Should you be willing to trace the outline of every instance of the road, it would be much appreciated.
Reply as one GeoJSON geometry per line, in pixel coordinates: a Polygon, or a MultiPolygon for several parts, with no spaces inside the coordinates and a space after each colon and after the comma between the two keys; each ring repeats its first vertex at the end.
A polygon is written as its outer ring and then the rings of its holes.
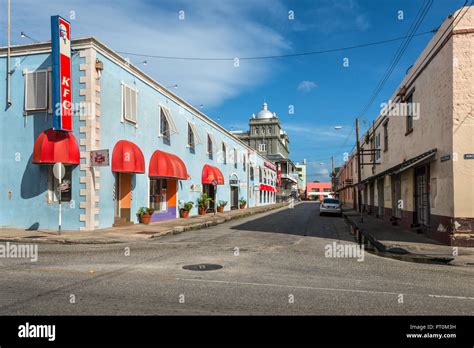
{"type": "Polygon", "coordinates": [[[0,314],[7,315],[144,314],[148,315],[171,314],[210,315],[214,314],[357,315],[458,315],[474,313],[473,268],[413,263],[385,258],[365,252],[363,262],[351,257],[335,258],[326,257],[326,248],[333,243],[355,245],[347,225],[341,217],[319,217],[317,203],[304,202],[291,209],[282,209],[200,230],[130,244],[78,245],[39,244],[39,257],[37,262],[21,259],[0,259],[0,314]],[[186,271],[182,266],[201,263],[217,264],[224,267],[213,271],[186,271]]]}

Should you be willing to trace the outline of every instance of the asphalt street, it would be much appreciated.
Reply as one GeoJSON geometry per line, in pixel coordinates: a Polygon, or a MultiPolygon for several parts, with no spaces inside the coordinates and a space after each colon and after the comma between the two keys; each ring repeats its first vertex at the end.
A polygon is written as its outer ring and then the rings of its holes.
{"type": "Polygon", "coordinates": [[[291,209],[282,209],[230,222],[213,227],[130,244],[80,245],[38,244],[39,254],[37,263],[22,259],[0,259],[0,315],[98,315],[102,314],[117,315],[134,314],[157,315],[267,314],[304,315],[470,315],[474,314],[474,268],[404,262],[367,253],[361,261],[354,257],[326,257],[327,245],[356,245],[343,218],[327,216],[319,217],[318,203],[304,202],[291,209]],[[183,266],[195,264],[218,264],[222,269],[210,271],[184,270],[183,266]]]}

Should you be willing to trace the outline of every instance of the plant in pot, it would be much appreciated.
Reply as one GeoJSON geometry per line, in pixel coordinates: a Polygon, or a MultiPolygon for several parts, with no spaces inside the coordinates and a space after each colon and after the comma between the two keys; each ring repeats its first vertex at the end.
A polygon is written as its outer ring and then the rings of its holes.
{"type": "Polygon", "coordinates": [[[190,201],[184,203],[180,210],[180,216],[183,218],[188,218],[189,216],[189,211],[193,208],[194,202],[190,201]]]}
{"type": "Polygon", "coordinates": [[[209,204],[213,201],[206,193],[202,193],[200,199],[199,197],[197,201],[198,203],[198,211],[199,215],[203,215],[206,214],[207,208],[208,210],[209,204]]]}
{"type": "Polygon", "coordinates": [[[224,201],[220,200],[217,209],[218,212],[222,212],[224,211],[224,207],[226,206],[228,202],[226,201],[224,201]]]}
{"type": "Polygon", "coordinates": [[[140,222],[141,223],[145,224],[149,224],[150,222],[151,216],[153,213],[155,209],[154,208],[140,207],[137,213],[138,218],[140,222]]]}
{"type": "Polygon", "coordinates": [[[242,196],[239,201],[240,205],[240,209],[244,209],[246,205],[247,202],[246,201],[242,196]]]}

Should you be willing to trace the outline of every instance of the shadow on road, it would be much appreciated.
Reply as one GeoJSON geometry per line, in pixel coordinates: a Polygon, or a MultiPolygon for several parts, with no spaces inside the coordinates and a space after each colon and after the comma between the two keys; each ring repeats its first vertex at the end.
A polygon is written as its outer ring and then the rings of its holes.
{"type": "Polygon", "coordinates": [[[297,205],[292,209],[287,209],[270,214],[263,217],[254,219],[238,225],[232,226],[231,229],[247,231],[273,233],[278,233],[294,235],[336,239],[350,241],[354,241],[353,236],[349,233],[350,228],[343,218],[335,216],[319,216],[319,203],[315,202],[303,202],[297,205]]]}

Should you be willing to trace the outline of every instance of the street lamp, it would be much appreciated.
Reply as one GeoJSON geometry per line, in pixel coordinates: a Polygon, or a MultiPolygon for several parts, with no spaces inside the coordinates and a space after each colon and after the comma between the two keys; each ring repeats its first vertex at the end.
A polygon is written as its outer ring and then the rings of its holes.
{"type": "Polygon", "coordinates": [[[178,84],[176,84],[174,85],[165,87],[168,89],[172,89],[171,88],[177,89],[178,88],[178,84]]]}
{"type": "Polygon", "coordinates": [[[27,38],[36,43],[39,43],[39,41],[31,37],[24,32],[22,31],[20,34],[21,37],[23,38],[27,38]]]}
{"type": "Polygon", "coordinates": [[[335,126],[334,128],[335,130],[339,130],[343,128],[342,126],[335,126]]]}

